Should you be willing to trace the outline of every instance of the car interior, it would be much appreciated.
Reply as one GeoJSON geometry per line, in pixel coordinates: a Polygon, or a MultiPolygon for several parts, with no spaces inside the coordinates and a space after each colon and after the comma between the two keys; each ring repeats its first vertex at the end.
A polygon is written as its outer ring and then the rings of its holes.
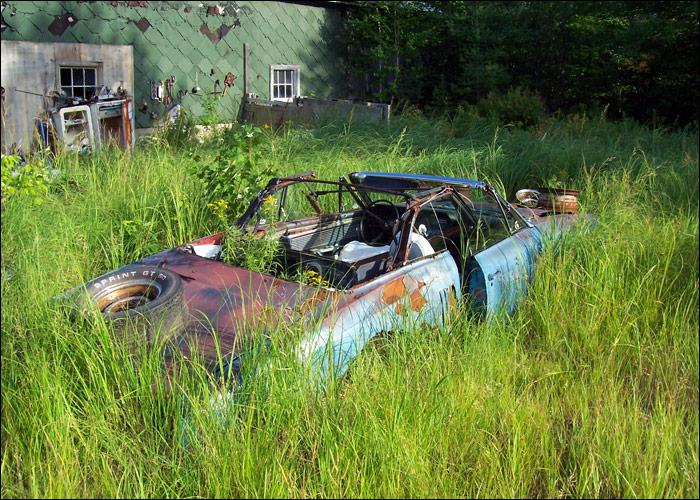
{"type": "Polygon", "coordinates": [[[274,274],[283,279],[300,282],[304,273],[310,272],[319,278],[317,282],[329,288],[347,289],[369,281],[386,272],[390,266],[399,267],[417,259],[447,250],[455,260],[463,283],[470,271],[469,263],[473,254],[511,233],[497,205],[475,193],[447,190],[442,186],[433,188],[386,190],[350,185],[346,183],[315,180],[303,180],[286,183],[269,194],[245,224],[245,232],[263,236],[273,230],[280,244],[280,249],[275,259],[274,274]],[[402,229],[410,231],[405,253],[397,252],[402,236],[402,229]]]}
{"type": "MultiPolygon", "coordinates": [[[[401,227],[405,227],[407,207],[417,199],[405,192],[386,193],[373,191],[356,193],[340,185],[326,191],[304,182],[290,184],[274,194],[274,212],[261,210],[263,216],[251,222],[250,230],[254,232],[267,232],[273,226],[281,244],[277,267],[288,276],[294,272],[312,271],[321,277],[323,283],[331,288],[346,289],[368,281],[384,273],[394,257],[401,238],[401,227]]],[[[461,242],[460,217],[454,203],[444,202],[421,208],[415,220],[409,222],[411,230],[406,257],[407,262],[447,249],[457,258],[461,242]]]]}

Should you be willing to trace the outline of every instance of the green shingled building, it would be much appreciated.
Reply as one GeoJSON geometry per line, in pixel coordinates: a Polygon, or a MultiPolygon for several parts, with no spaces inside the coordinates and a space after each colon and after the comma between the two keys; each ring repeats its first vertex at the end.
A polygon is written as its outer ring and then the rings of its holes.
{"type": "Polygon", "coordinates": [[[146,104],[142,112],[134,112],[135,128],[152,127],[152,117],[179,103],[197,117],[204,113],[203,105],[209,92],[223,92],[218,111],[222,119],[235,119],[245,91],[261,100],[284,101],[299,96],[345,99],[349,97],[349,78],[344,61],[346,48],[339,39],[345,10],[349,5],[344,2],[283,2],[261,1],[250,2],[174,1],[64,1],[60,2],[8,1],[2,3],[2,26],[3,60],[12,42],[32,42],[32,56],[23,56],[3,62],[3,104],[30,115],[35,111],[46,94],[61,88],[68,92],[90,92],[93,78],[96,85],[121,86],[132,96],[135,110],[146,104]],[[166,86],[171,99],[154,100],[152,85],[170,81],[166,86]],[[236,76],[232,86],[225,86],[226,75],[236,76]],[[200,95],[192,95],[192,88],[201,87],[200,95]],[[132,60],[130,75],[128,67],[129,56],[132,60]],[[244,62],[247,58],[247,76],[244,62]]]}

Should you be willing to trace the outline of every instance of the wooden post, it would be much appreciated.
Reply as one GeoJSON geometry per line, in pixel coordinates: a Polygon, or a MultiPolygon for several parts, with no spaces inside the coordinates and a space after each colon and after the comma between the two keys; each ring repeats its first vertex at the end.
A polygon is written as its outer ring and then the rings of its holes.
{"type": "Polygon", "coordinates": [[[249,93],[249,64],[248,59],[249,49],[248,42],[243,44],[244,68],[244,98],[247,98],[249,93]]]}

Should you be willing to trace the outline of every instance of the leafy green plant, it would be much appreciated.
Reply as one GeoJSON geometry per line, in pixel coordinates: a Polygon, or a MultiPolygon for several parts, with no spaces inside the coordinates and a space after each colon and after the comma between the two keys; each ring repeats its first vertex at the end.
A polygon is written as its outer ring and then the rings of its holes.
{"type": "Polygon", "coordinates": [[[176,118],[172,121],[165,119],[162,127],[154,134],[156,138],[161,140],[172,147],[182,147],[188,144],[194,139],[196,130],[195,127],[195,120],[185,108],[180,107],[176,118]]]}
{"type": "Polygon", "coordinates": [[[366,76],[368,99],[390,102],[396,97],[411,98],[420,97],[416,90],[420,87],[417,83],[426,73],[425,65],[421,61],[421,51],[432,37],[430,25],[425,22],[426,15],[432,17],[420,2],[398,2],[378,1],[349,10],[343,39],[348,45],[361,50],[349,50],[349,71],[366,76]]]}
{"type": "Polygon", "coordinates": [[[33,203],[38,204],[43,203],[45,196],[48,191],[48,183],[46,169],[38,165],[29,163],[20,166],[21,157],[12,155],[2,155],[1,160],[1,186],[2,207],[5,208],[7,200],[14,196],[18,196],[22,197],[26,196],[30,197],[33,203]]]}
{"type": "Polygon", "coordinates": [[[262,235],[258,235],[249,233],[243,234],[238,227],[232,227],[227,229],[223,241],[223,245],[224,261],[228,264],[248,269],[252,271],[268,274],[274,273],[275,265],[275,257],[279,254],[280,245],[279,240],[274,233],[266,233],[262,235]]]}
{"type": "Polygon", "coordinates": [[[147,220],[139,218],[140,219],[122,220],[121,224],[122,232],[122,240],[131,242],[130,247],[125,253],[131,252],[137,255],[142,254],[150,254],[158,252],[161,248],[159,241],[158,229],[154,220],[147,220]]]}
{"type": "MultiPolygon", "coordinates": [[[[224,224],[224,237],[222,242],[223,248],[224,262],[258,272],[269,274],[275,270],[275,259],[279,254],[281,249],[279,239],[273,229],[262,234],[249,232],[244,234],[237,226],[230,225],[226,213],[228,203],[222,200],[208,204],[213,210],[218,219],[224,224]]],[[[274,228],[276,199],[270,196],[262,203],[261,214],[265,219],[265,223],[268,228],[274,228]]]]}
{"type": "Polygon", "coordinates": [[[211,140],[211,145],[193,158],[197,161],[189,166],[189,172],[201,181],[211,200],[224,200],[228,203],[223,210],[229,218],[234,214],[238,214],[248,201],[251,195],[262,188],[272,172],[270,167],[263,160],[262,153],[259,148],[264,138],[262,131],[256,126],[233,124],[232,126],[214,134],[211,140]]]}
{"type": "Polygon", "coordinates": [[[646,122],[698,126],[698,50],[698,3],[694,2],[399,2],[362,2],[348,12],[341,39],[347,43],[348,70],[362,76],[353,80],[354,92],[370,100],[411,99],[424,109],[452,110],[459,102],[475,103],[492,92],[503,92],[510,85],[529,88],[539,92],[550,110],[594,112],[609,105],[609,116],[617,119],[627,116],[646,122]]]}
{"type": "Polygon", "coordinates": [[[200,120],[203,125],[211,127],[219,123],[218,108],[219,103],[221,99],[221,95],[216,94],[212,94],[205,97],[202,102],[202,106],[206,112],[200,116],[200,120]]]}

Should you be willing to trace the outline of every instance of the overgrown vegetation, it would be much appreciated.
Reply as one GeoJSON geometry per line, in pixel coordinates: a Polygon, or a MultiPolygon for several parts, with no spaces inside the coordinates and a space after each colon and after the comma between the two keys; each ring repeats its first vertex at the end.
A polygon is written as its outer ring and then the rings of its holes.
{"type": "Polygon", "coordinates": [[[225,131],[232,143],[217,139],[168,144],[165,138],[139,145],[131,156],[115,149],[89,155],[66,152],[53,162],[59,174],[38,206],[13,195],[2,212],[2,394],[2,497],[474,497],[698,497],[699,290],[698,131],[642,127],[631,121],[611,122],[599,114],[544,119],[528,129],[499,124],[466,108],[448,117],[430,121],[407,107],[406,114],[388,123],[328,122],[313,130],[288,127],[279,132],[255,131],[260,140],[250,149],[245,127],[225,131]],[[357,170],[418,172],[485,179],[513,198],[517,188],[556,185],[582,190],[581,210],[597,215],[599,223],[591,234],[572,237],[561,254],[543,256],[532,291],[513,318],[483,324],[457,313],[449,328],[438,330],[415,327],[385,335],[371,342],[345,375],[320,392],[306,390],[290,356],[289,340],[303,335],[306,325],[291,325],[271,334],[265,377],[251,376],[244,388],[249,397],[225,417],[226,425],[211,417],[211,400],[218,401],[219,383],[194,362],[174,375],[166,389],[157,352],[132,358],[123,347],[112,345],[106,324],[73,323],[49,301],[56,294],[148,254],[217,231],[235,214],[213,208],[233,203],[242,186],[255,193],[256,177],[233,177],[215,193],[216,169],[235,163],[238,170],[252,154],[256,171],[289,174],[311,170],[326,179],[357,170]]]}
{"type": "Polygon", "coordinates": [[[39,165],[24,162],[20,156],[12,155],[2,155],[1,164],[1,201],[3,209],[7,199],[17,196],[19,198],[27,199],[36,204],[41,204],[44,200],[44,196],[48,190],[48,169],[39,165]]]}
{"type": "Polygon", "coordinates": [[[659,2],[616,2],[562,1],[550,2],[497,1],[487,2],[378,1],[359,2],[357,7],[349,9],[345,38],[350,48],[349,62],[363,84],[355,90],[368,99],[392,102],[408,100],[426,109],[448,110],[459,104],[465,107],[476,104],[490,94],[503,94],[514,88],[530,89],[541,96],[550,111],[598,113],[607,107],[610,117],[628,116],[646,122],[687,125],[698,122],[698,23],[699,3],[695,1],[659,2]]]}
{"type": "Polygon", "coordinates": [[[192,157],[188,164],[188,171],[201,182],[204,189],[212,201],[222,199],[228,202],[225,211],[232,221],[232,215],[240,215],[252,196],[263,187],[272,175],[273,170],[269,164],[263,161],[260,146],[263,140],[262,130],[257,127],[246,124],[240,125],[235,123],[231,125],[226,125],[212,134],[205,146],[191,151],[192,157]]]}
{"type": "MultiPolygon", "coordinates": [[[[225,220],[223,246],[224,262],[258,272],[269,274],[276,274],[275,259],[279,254],[281,249],[280,242],[276,235],[271,232],[262,236],[249,232],[243,234],[239,228],[232,226],[233,220],[225,220]]],[[[274,225],[275,199],[270,196],[263,203],[260,214],[266,217],[265,224],[274,225]]],[[[222,206],[220,202],[215,208],[222,206]]]]}

